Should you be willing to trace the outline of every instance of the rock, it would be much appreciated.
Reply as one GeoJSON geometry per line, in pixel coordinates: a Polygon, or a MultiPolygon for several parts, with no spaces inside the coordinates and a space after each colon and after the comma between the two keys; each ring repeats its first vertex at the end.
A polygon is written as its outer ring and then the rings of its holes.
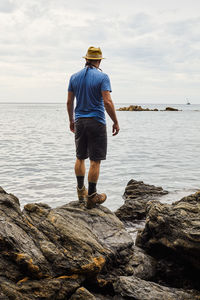
{"type": "Polygon", "coordinates": [[[0,188],[0,193],[5,194],[6,194],[5,190],[1,187],[0,188]]]}
{"type": "Polygon", "coordinates": [[[156,109],[142,108],[141,106],[137,105],[131,105],[127,107],[122,107],[116,110],[121,111],[158,111],[158,109],[156,109]]]}
{"type": "Polygon", "coordinates": [[[165,253],[170,251],[176,254],[196,269],[200,270],[200,194],[200,190],[199,192],[184,198],[176,202],[171,205],[163,204],[159,202],[149,202],[147,206],[147,213],[146,224],[144,229],[137,239],[137,244],[148,251],[152,253],[159,249],[159,253],[161,250],[165,253]]]}
{"type": "MultiPolygon", "coordinates": [[[[162,204],[156,200],[157,196],[167,193],[160,188],[152,188],[152,186],[146,185],[141,182],[131,181],[136,190],[133,187],[132,193],[129,194],[129,187],[125,193],[125,197],[132,197],[131,200],[125,201],[125,205],[122,206],[124,215],[120,216],[121,208],[117,214],[124,222],[126,227],[134,222],[130,222],[132,215],[138,218],[137,206],[131,206],[132,202],[137,201],[141,198],[141,203],[147,207],[147,215],[145,228],[140,229],[136,241],[136,245],[142,248],[146,251],[143,258],[139,248],[139,259],[137,255],[137,248],[135,246],[133,251],[136,255],[129,258],[129,263],[124,270],[124,274],[120,273],[116,274],[119,276],[126,275],[130,276],[134,275],[142,279],[149,280],[165,285],[181,288],[199,289],[200,284],[199,277],[199,271],[195,268],[196,262],[192,265],[186,256],[190,257],[189,251],[185,256],[181,248],[180,251],[175,251],[171,248],[167,248],[165,244],[166,240],[173,239],[173,234],[178,240],[184,234],[178,231],[193,232],[189,223],[195,221],[196,226],[198,230],[199,222],[198,212],[195,218],[194,214],[188,214],[185,222],[183,219],[186,212],[184,212],[183,216],[176,224],[176,220],[178,217],[178,206],[183,206],[183,202],[188,203],[188,198],[192,201],[193,204],[197,205],[196,201],[194,201],[194,197],[186,197],[172,205],[174,206],[162,204]],[[166,207],[171,207],[170,213],[166,209],[166,207]],[[170,229],[170,223],[174,232],[174,234],[170,229]],[[138,259],[140,263],[136,268],[138,259]],[[126,202],[130,205],[126,208],[126,202]],[[145,258],[148,252],[149,258],[145,258]],[[175,221],[171,219],[175,217],[175,221]],[[166,238],[166,232],[168,233],[166,238]]],[[[199,253],[195,255],[198,261],[199,253]]],[[[180,244],[183,244],[184,236],[180,244]]],[[[192,211],[197,209],[193,206],[192,211]]],[[[138,211],[142,212],[142,208],[138,211]]],[[[186,204],[186,211],[188,207],[186,204]]]]}
{"type": "Polygon", "coordinates": [[[132,179],[128,183],[125,189],[125,192],[123,196],[125,200],[125,202],[115,213],[120,220],[125,221],[133,221],[137,219],[140,220],[140,219],[144,219],[146,215],[146,206],[148,202],[149,201],[166,194],[169,193],[161,188],[163,187],[157,187],[153,185],[149,185],[142,182],[144,181],[137,181],[132,179]]]}
{"type": "Polygon", "coordinates": [[[116,294],[118,294],[126,299],[145,300],[167,300],[199,300],[200,294],[200,293],[193,291],[183,291],[178,289],[166,287],[160,285],[153,282],[143,280],[134,276],[127,277],[123,276],[117,278],[114,284],[114,290],[116,294]]]}
{"type": "MultiPolygon", "coordinates": [[[[154,109],[144,108],[140,107],[142,106],[136,105],[131,105],[127,107],[122,107],[116,110],[119,111],[160,111],[156,108],[154,109]]],[[[165,111],[181,111],[177,109],[172,107],[167,107],[166,106],[165,111]]],[[[163,111],[162,109],[161,111],[163,111]]]]}
{"type": "Polygon", "coordinates": [[[34,280],[26,277],[16,283],[12,281],[6,280],[2,277],[0,281],[0,285],[2,296],[2,300],[10,299],[20,300],[45,299],[51,300],[52,299],[68,299],[72,293],[74,293],[80,285],[82,280],[76,276],[62,276],[62,277],[42,279],[40,280],[34,280]]]}
{"type": "Polygon", "coordinates": [[[139,232],[136,241],[137,246],[141,247],[145,250],[157,260],[155,281],[167,284],[168,285],[183,288],[192,288],[199,289],[200,283],[199,275],[200,265],[200,221],[199,217],[200,211],[200,191],[176,202],[171,205],[163,204],[159,202],[149,202],[147,206],[147,215],[145,228],[139,232]]]}
{"type": "MultiPolygon", "coordinates": [[[[200,299],[200,293],[190,289],[194,287],[199,290],[199,269],[194,273],[194,267],[191,263],[192,259],[186,260],[188,253],[196,254],[193,263],[198,261],[197,252],[193,252],[192,248],[197,239],[196,250],[199,246],[198,233],[199,224],[196,218],[199,213],[199,194],[184,198],[171,206],[165,208],[158,201],[148,202],[147,207],[148,215],[144,230],[138,235],[137,242],[143,249],[133,245],[133,240],[126,230],[123,223],[108,209],[102,206],[90,210],[85,208],[84,204],[75,201],[54,209],[45,204],[27,204],[21,212],[19,201],[14,195],[8,194],[0,187],[0,300],[14,299],[19,300],[53,300],[65,300],[88,299],[95,300],[158,299],[200,299]],[[181,257],[180,252],[184,234],[188,231],[188,236],[185,241],[189,240],[190,244],[186,251],[182,255],[185,264],[182,268],[177,257],[181,257]],[[177,249],[172,249],[163,243],[168,239],[171,244],[175,238],[174,234],[181,242],[177,249]],[[157,225],[153,226],[157,219],[161,227],[157,225]],[[165,226],[159,213],[163,214],[165,226]],[[182,290],[174,287],[186,288],[191,290],[182,290]],[[160,238],[154,244],[155,236],[160,238]],[[166,287],[169,283],[174,288],[166,287]],[[162,239],[162,231],[166,236],[162,239]],[[168,230],[172,237],[167,236],[168,230]],[[152,226],[152,232],[147,230],[152,226]],[[169,249],[170,253],[162,249],[169,249]],[[190,274],[195,274],[196,279],[190,274]],[[178,230],[178,225],[180,229],[180,236],[178,230]],[[182,271],[184,276],[180,277],[182,271]],[[194,231],[191,230],[191,223],[194,231]]],[[[154,197],[164,193],[162,189],[147,185],[142,182],[131,181],[126,192],[131,200],[146,196],[154,197]]]]}
{"type": "Polygon", "coordinates": [[[100,280],[98,286],[103,286],[104,290],[106,286],[109,290],[110,289],[109,285],[116,277],[121,276],[130,276],[134,275],[138,277],[146,280],[150,280],[154,278],[156,274],[156,266],[157,262],[154,258],[149,255],[142,249],[138,247],[133,246],[131,250],[127,251],[126,249],[122,251],[113,259],[112,264],[110,263],[104,267],[99,275],[98,280],[100,280]]]}
{"type": "Polygon", "coordinates": [[[196,270],[188,263],[184,261],[178,256],[173,253],[165,253],[161,252],[154,253],[154,256],[157,256],[155,260],[156,260],[156,265],[155,269],[156,269],[153,281],[158,283],[162,285],[166,285],[172,287],[188,289],[195,289],[199,290],[200,285],[199,274],[198,270],[196,270]]]}
{"type": "Polygon", "coordinates": [[[94,294],[96,300],[126,300],[125,298],[118,295],[114,295],[110,296],[111,295],[106,295],[94,294]]]}
{"type": "Polygon", "coordinates": [[[92,294],[86,289],[83,287],[81,287],[75,292],[69,300],[123,300],[125,299],[120,296],[113,296],[97,294],[96,293],[92,294]]]}
{"type": "Polygon", "coordinates": [[[103,272],[103,278],[109,280],[113,281],[116,277],[123,276],[131,276],[133,275],[138,277],[142,279],[149,280],[153,279],[155,277],[157,269],[156,264],[157,266],[157,260],[149,255],[142,249],[138,247],[134,246],[133,248],[132,246],[132,252],[127,254],[125,251],[120,253],[119,263],[116,262],[113,267],[109,266],[109,269],[106,270],[106,276],[103,272]]]}
{"type": "Polygon", "coordinates": [[[137,236],[138,232],[139,231],[144,228],[145,224],[145,219],[139,220],[135,219],[137,220],[132,221],[122,220],[128,233],[130,234],[134,241],[135,241],[137,236]]]}
{"type": "Polygon", "coordinates": [[[91,210],[86,209],[82,204],[82,206],[77,202],[72,202],[65,205],[60,208],[56,209],[56,211],[61,209],[63,216],[66,212],[67,218],[69,213],[78,223],[79,221],[81,226],[85,226],[95,237],[100,244],[106,249],[110,249],[110,253],[119,252],[125,249],[129,249],[134,244],[130,236],[126,231],[124,225],[115,215],[115,214],[105,207],[104,206],[100,206],[91,210]]]}
{"type": "Polygon", "coordinates": [[[166,107],[165,110],[168,111],[180,111],[178,109],[170,107],[166,107]]]}
{"type": "Polygon", "coordinates": [[[71,295],[80,287],[83,282],[91,280],[95,280],[107,261],[111,263],[117,254],[124,250],[128,252],[131,248],[133,243],[132,239],[125,229],[123,223],[110,211],[102,206],[90,210],[86,209],[84,205],[74,202],[52,210],[47,204],[27,204],[24,208],[23,213],[20,209],[19,201],[13,194],[8,194],[1,189],[0,198],[0,294],[11,299],[65,299],[71,295]]]}
{"type": "Polygon", "coordinates": [[[96,300],[96,297],[92,294],[86,289],[84,287],[80,287],[80,288],[76,290],[76,291],[69,300],[87,300],[85,299],[90,300],[96,300]]]}
{"type": "Polygon", "coordinates": [[[127,270],[129,267],[129,274],[128,273],[128,269],[127,272],[123,274],[134,275],[139,278],[147,280],[151,280],[155,277],[156,271],[157,261],[152,257],[148,255],[145,251],[140,248],[135,246],[133,250],[133,254],[132,257],[130,257],[129,263],[127,267],[127,270]]]}

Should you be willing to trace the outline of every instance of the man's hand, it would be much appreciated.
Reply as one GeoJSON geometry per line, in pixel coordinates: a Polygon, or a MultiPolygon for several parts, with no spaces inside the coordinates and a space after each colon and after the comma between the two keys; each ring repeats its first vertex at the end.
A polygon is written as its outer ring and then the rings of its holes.
{"type": "Polygon", "coordinates": [[[119,131],[120,130],[119,125],[118,123],[114,123],[113,126],[112,130],[113,136],[117,135],[119,131]]]}
{"type": "Polygon", "coordinates": [[[74,133],[75,132],[74,127],[74,121],[71,121],[70,124],[70,130],[74,133]]]}

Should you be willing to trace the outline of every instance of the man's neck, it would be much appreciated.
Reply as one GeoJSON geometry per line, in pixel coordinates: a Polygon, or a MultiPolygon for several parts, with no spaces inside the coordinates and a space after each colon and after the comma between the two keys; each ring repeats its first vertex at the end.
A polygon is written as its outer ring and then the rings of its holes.
{"type": "Polygon", "coordinates": [[[91,63],[90,65],[98,69],[99,68],[99,64],[97,64],[93,63],[95,64],[91,63]]]}
{"type": "Polygon", "coordinates": [[[102,71],[99,67],[100,64],[95,64],[91,63],[87,66],[92,67],[93,67],[101,71],[102,73],[102,71]]]}

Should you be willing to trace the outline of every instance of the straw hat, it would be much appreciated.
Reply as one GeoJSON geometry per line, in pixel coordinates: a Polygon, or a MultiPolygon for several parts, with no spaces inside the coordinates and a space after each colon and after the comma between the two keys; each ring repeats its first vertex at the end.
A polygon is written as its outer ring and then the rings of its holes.
{"type": "Polygon", "coordinates": [[[82,58],[93,60],[98,60],[105,59],[102,56],[102,52],[100,48],[96,48],[92,46],[90,48],[89,46],[86,56],[85,56],[82,58]]]}

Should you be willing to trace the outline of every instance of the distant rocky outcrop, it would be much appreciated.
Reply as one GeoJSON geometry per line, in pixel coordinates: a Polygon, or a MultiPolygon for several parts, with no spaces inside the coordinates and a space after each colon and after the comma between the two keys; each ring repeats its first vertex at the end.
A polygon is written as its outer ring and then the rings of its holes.
{"type": "Polygon", "coordinates": [[[154,108],[156,109],[142,108],[141,106],[137,105],[131,105],[127,107],[122,107],[116,110],[121,111],[158,111],[158,109],[154,108]]]}
{"type": "MultiPolygon", "coordinates": [[[[103,206],[91,209],[86,209],[84,204],[75,201],[53,209],[47,205],[41,203],[27,204],[21,212],[18,198],[0,188],[0,300],[14,299],[19,300],[67,300],[107,300],[111,299],[118,300],[134,299],[139,300],[177,299],[184,300],[188,299],[195,300],[200,299],[200,294],[198,282],[199,274],[199,223],[199,194],[195,194],[176,203],[173,207],[161,205],[158,201],[148,202],[145,228],[138,234],[136,247],[133,240],[126,230],[124,225],[115,214],[103,206]],[[176,253],[181,257],[177,259],[176,253]],[[194,258],[188,258],[189,254],[194,258]]],[[[157,188],[143,184],[143,191],[141,183],[132,182],[136,194],[138,193],[142,197],[152,197],[163,192],[161,188],[157,188]]]]}
{"type": "MultiPolygon", "coordinates": [[[[156,108],[154,109],[144,108],[140,107],[142,106],[136,105],[131,105],[127,107],[122,107],[117,109],[117,111],[160,111],[156,108]]],[[[164,111],[181,111],[175,108],[170,107],[166,107],[164,111]]],[[[162,111],[164,110],[159,110],[162,111]]]]}
{"type": "Polygon", "coordinates": [[[166,107],[166,109],[164,110],[169,111],[180,111],[178,109],[171,107],[166,107]]]}

